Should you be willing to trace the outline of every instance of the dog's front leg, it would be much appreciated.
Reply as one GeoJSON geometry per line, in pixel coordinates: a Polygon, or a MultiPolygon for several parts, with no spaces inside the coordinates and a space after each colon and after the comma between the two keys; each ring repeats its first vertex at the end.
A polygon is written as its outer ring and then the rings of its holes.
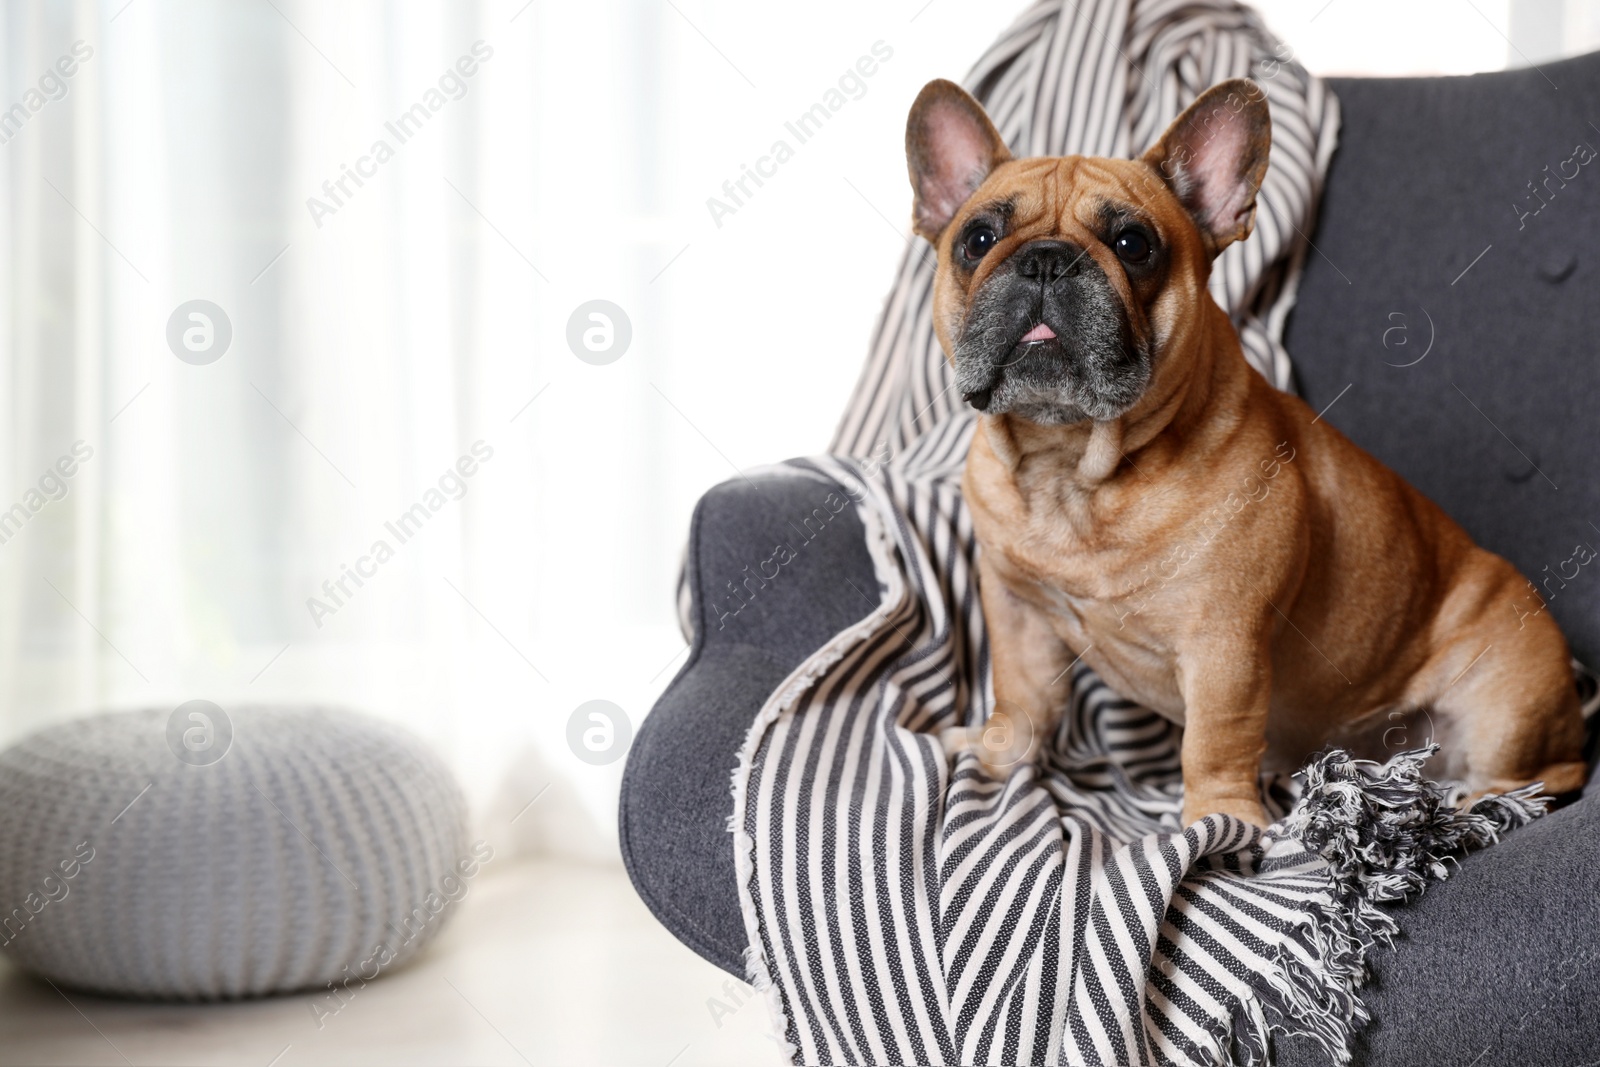
{"type": "Polygon", "coordinates": [[[1055,631],[1044,611],[1010,591],[987,555],[980,555],[978,567],[980,598],[984,616],[993,671],[995,705],[990,717],[973,739],[981,761],[992,774],[1003,778],[1018,763],[1034,760],[1055,724],[1056,716],[1068,683],[1064,673],[1073,660],[1072,652],[1055,631]]]}
{"type": "Polygon", "coordinates": [[[1259,772],[1266,745],[1266,729],[1271,687],[1270,653],[1268,649],[1209,642],[1180,656],[1179,682],[1185,705],[1185,729],[1181,753],[1184,799],[1182,817],[1185,827],[1213,812],[1232,815],[1263,828],[1268,824],[1260,797],[1259,772]]]}

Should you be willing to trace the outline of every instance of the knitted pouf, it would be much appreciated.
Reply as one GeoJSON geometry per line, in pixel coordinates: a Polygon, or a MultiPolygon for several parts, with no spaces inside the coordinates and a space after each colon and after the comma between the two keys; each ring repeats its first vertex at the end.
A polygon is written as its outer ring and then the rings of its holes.
{"type": "Polygon", "coordinates": [[[0,753],[0,954],[61,985],[125,996],[191,999],[233,998],[370,980],[396,966],[439,931],[487,855],[468,843],[464,797],[444,764],[417,737],[366,715],[319,708],[229,708],[197,700],[177,708],[105,714],[49,728],[0,753]]]}

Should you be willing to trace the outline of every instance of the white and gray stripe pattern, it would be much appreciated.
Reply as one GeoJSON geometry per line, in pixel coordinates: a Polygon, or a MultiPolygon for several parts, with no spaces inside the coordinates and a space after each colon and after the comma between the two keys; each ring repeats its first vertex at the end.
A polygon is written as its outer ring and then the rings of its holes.
{"type": "MultiPolygon", "coordinates": [[[[1394,928],[1371,904],[1376,892],[1333,871],[1362,869],[1381,848],[1334,866],[1309,832],[1277,841],[1222,815],[1183,829],[1177,730],[1155,714],[1118,698],[1085,667],[1076,668],[1069,711],[1041,763],[996,782],[966,753],[951,763],[937,736],[943,726],[983,722],[992,700],[983,622],[975,593],[973,532],[958,489],[974,420],[951,393],[952,377],[930,327],[932,256],[916,248],[904,260],[831,458],[795,462],[787,470],[852,485],[880,582],[874,611],[807,660],[764,705],[733,772],[735,853],[751,980],[764,992],[794,1061],[809,1064],[1265,1064],[1273,1030],[1310,1032],[1342,1063],[1351,1029],[1366,1018],[1357,994],[1366,946],[1394,928]],[[887,444],[896,458],[882,466],[845,458],[880,453],[887,444]]],[[[1269,94],[1275,137],[1254,236],[1218,261],[1212,289],[1240,327],[1251,362],[1283,388],[1291,376],[1279,338],[1337,125],[1337,104],[1320,83],[1289,62],[1252,12],[1228,0],[1046,0],[1028,11],[981,60],[968,81],[1018,155],[1130,155],[1145,148],[1200,91],[1228,77],[1255,75],[1269,94]]],[[[1420,792],[1420,759],[1365,774],[1333,758],[1308,780],[1331,783],[1325,807],[1357,803],[1368,787],[1390,798],[1420,792]]],[[[1497,818],[1465,814],[1423,849],[1465,848],[1530,815],[1534,805],[1509,801],[1497,818]]],[[[1382,872],[1382,885],[1410,884],[1409,859],[1382,872]]],[[[1291,800],[1284,782],[1268,798],[1276,818],[1291,800]]]]}
{"type": "Polygon", "coordinates": [[[857,487],[880,580],[879,608],[812,658],[764,709],[736,777],[737,849],[755,981],[772,993],[797,1063],[1227,1063],[1229,1043],[1246,1041],[1265,1053],[1265,1019],[1251,983],[1285,951],[1317,970],[1315,918],[1333,903],[1323,863],[1289,842],[1269,861],[1254,830],[1218,816],[1183,831],[1176,728],[1117,696],[1080,667],[1047,773],[1026,768],[1000,783],[983,774],[970,754],[949,765],[937,735],[942,726],[985,718],[990,702],[982,619],[971,591],[972,538],[957,494],[967,435],[951,423],[952,433],[929,434],[905,462],[870,476],[849,461],[821,460],[795,468],[857,487]],[[942,459],[908,478],[905,468],[942,459]]]}
{"type": "Polygon", "coordinates": [[[997,782],[967,752],[950,764],[938,735],[943,726],[983,722],[993,701],[983,621],[972,586],[973,538],[958,486],[972,424],[951,420],[884,469],[842,458],[794,461],[787,471],[846,485],[857,499],[878,577],[878,606],[799,667],[762,708],[734,772],[733,833],[750,979],[763,991],[794,1062],[809,1064],[1266,1064],[1273,1032],[1310,1034],[1343,1064],[1352,1031],[1368,1018],[1359,998],[1366,949],[1396,928],[1373,904],[1400,899],[1446,869],[1438,858],[1486,844],[1541,810],[1524,797],[1488,801],[1443,821],[1414,813],[1438,811],[1443,792],[1420,778],[1421,755],[1401,754],[1389,766],[1356,773],[1342,753],[1326,756],[1309,774],[1316,788],[1276,779],[1265,796],[1270,816],[1284,819],[1276,839],[1224,815],[1181,826],[1180,730],[1153,713],[1115,695],[1084,665],[1074,668],[1069,706],[1038,767],[1024,766],[997,782]],[[1342,836],[1331,848],[1306,829],[1318,810],[1342,836]]]}

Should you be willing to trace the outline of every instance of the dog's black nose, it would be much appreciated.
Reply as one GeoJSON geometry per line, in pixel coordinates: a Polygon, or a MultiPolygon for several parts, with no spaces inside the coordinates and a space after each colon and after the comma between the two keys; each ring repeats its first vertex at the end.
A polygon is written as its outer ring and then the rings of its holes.
{"type": "Polygon", "coordinates": [[[1040,240],[1025,245],[1015,253],[1016,270],[1019,275],[1032,279],[1040,279],[1047,284],[1068,275],[1077,273],[1079,263],[1085,254],[1083,249],[1064,241],[1052,240],[1040,240]]]}

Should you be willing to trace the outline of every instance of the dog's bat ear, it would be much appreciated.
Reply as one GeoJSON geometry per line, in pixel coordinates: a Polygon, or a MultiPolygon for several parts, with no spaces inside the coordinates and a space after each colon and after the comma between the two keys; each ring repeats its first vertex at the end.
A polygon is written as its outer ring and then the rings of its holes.
{"type": "Polygon", "coordinates": [[[916,232],[934,244],[959,209],[995,167],[1011,158],[1006,146],[980,104],[960,86],[942,79],[929,82],[920,92],[909,113],[906,132],[906,148],[909,173],[914,193],[914,227],[916,232]]]}
{"type": "Polygon", "coordinates": [[[1257,193],[1266,174],[1271,138],[1271,124],[1266,94],[1257,84],[1247,79],[1231,79],[1207,90],[1177,118],[1152,148],[1141,158],[1153,167],[1191,215],[1212,257],[1232,243],[1246,238],[1252,233],[1257,193]]]}

